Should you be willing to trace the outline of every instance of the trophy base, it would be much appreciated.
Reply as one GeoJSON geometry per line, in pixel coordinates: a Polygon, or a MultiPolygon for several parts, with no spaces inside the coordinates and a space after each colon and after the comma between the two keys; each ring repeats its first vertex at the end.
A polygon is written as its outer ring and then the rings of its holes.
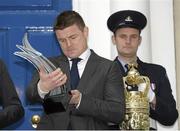
{"type": "Polygon", "coordinates": [[[58,95],[49,96],[44,98],[43,107],[46,114],[49,114],[58,112],[62,112],[66,111],[67,108],[69,104],[70,98],[71,100],[71,95],[67,94],[56,94],[58,95]]]}

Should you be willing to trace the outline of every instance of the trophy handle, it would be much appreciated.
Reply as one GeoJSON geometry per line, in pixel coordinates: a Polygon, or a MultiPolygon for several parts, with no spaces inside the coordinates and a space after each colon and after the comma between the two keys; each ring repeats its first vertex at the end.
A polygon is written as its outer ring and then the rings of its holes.
{"type": "Polygon", "coordinates": [[[125,80],[126,82],[126,77],[123,77],[124,89],[125,96],[129,97],[127,96],[129,96],[129,92],[127,90],[125,80]]]}
{"type": "Polygon", "coordinates": [[[150,85],[150,81],[148,77],[144,76],[143,77],[143,81],[144,80],[146,84],[147,82],[145,89],[143,93],[144,96],[147,96],[149,91],[150,85]]]}

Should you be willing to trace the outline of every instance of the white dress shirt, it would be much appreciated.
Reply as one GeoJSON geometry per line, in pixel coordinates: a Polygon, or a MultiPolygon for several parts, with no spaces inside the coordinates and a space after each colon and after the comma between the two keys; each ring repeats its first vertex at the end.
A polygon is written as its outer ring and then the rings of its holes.
{"type": "MultiPolygon", "coordinates": [[[[81,54],[78,58],[81,58],[81,61],[77,63],[78,70],[80,79],[83,73],[88,60],[91,54],[91,52],[89,48],[86,50],[86,51],[81,54]]],[[[71,69],[72,63],[71,58],[68,58],[70,66],[70,70],[71,69]]]]}

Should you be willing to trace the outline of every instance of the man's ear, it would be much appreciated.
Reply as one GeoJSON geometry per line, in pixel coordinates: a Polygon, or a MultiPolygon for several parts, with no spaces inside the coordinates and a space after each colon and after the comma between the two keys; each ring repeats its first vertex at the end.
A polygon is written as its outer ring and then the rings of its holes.
{"type": "Polygon", "coordinates": [[[88,37],[89,31],[89,29],[86,25],[84,28],[84,34],[87,38],[88,37]]]}
{"type": "Polygon", "coordinates": [[[116,44],[115,40],[115,36],[113,35],[112,34],[111,39],[114,46],[116,44]]]}
{"type": "Polygon", "coordinates": [[[139,47],[141,44],[142,38],[143,37],[139,36],[139,47]]]}

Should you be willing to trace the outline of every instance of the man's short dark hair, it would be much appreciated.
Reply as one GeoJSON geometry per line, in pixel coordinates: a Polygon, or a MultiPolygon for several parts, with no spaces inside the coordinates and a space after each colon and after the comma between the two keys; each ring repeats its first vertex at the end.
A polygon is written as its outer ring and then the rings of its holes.
{"type": "Polygon", "coordinates": [[[85,26],[84,20],[83,19],[80,15],[80,14],[74,11],[70,10],[66,11],[65,11],[61,13],[57,16],[56,21],[54,25],[54,30],[62,30],[70,26],[74,25],[74,24],[78,26],[80,30],[83,30],[85,26]]]}

